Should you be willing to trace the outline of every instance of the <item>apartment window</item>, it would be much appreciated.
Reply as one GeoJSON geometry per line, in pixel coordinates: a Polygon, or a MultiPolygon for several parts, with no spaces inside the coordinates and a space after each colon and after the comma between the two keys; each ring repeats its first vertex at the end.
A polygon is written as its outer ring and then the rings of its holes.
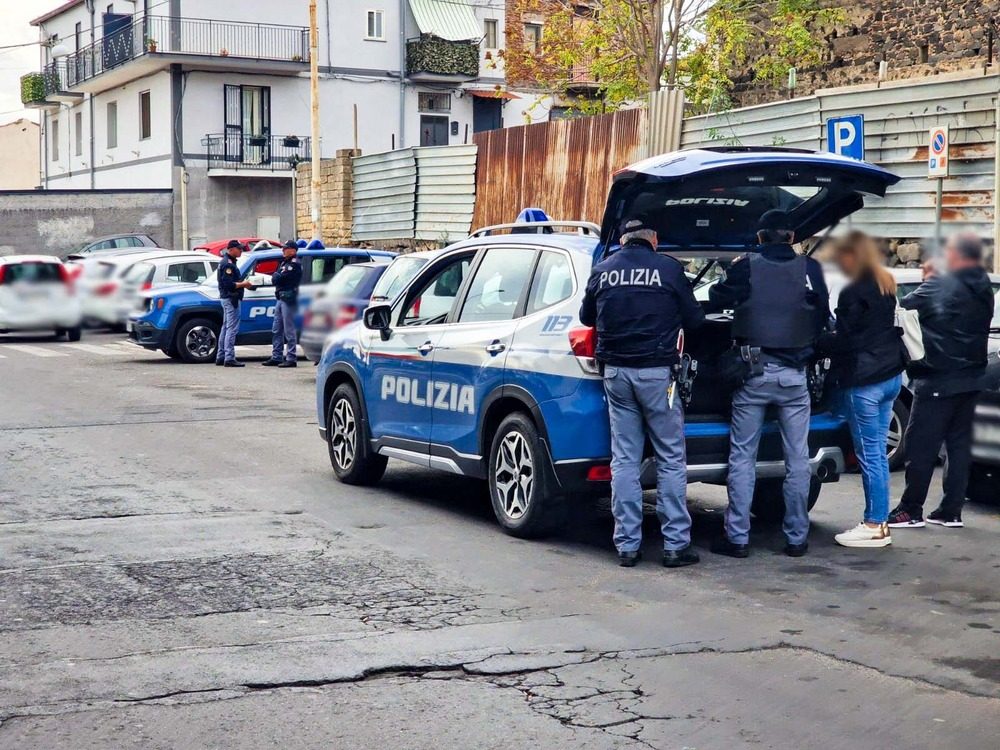
{"type": "Polygon", "coordinates": [[[74,151],[76,156],[82,156],[83,150],[83,119],[82,112],[76,112],[74,116],[74,127],[75,147],[74,151]]]}
{"type": "Polygon", "coordinates": [[[149,139],[151,136],[151,103],[149,90],[139,93],[140,135],[140,140],[149,139]]]}
{"type": "Polygon", "coordinates": [[[385,41],[384,28],[384,11],[380,10],[368,10],[367,17],[366,40],[385,41]]]}
{"type": "Polygon", "coordinates": [[[50,149],[51,161],[58,162],[60,157],[59,152],[59,120],[54,118],[50,120],[50,134],[51,138],[50,149]]]}
{"type": "Polygon", "coordinates": [[[109,102],[107,105],[106,117],[107,125],[107,148],[112,149],[116,148],[118,144],[117,123],[117,102],[109,102]]]}
{"type": "Polygon", "coordinates": [[[498,42],[498,19],[484,19],[484,41],[486,49],[497,49],[499,45],[498,42]]]}
{"type": "Polygon", "coordinates": [[[536,54],[541,51],[542,35],[542,26],[539,24],[530,23],[524,25],[524,47],[528,52],[536,54]]]}
{"type": "Polygon", "coordinates": [[[451,98],[450,94],[444,93],[434,93],[418,92],[418,109],[422,112],[451,112],[451,98]]]}

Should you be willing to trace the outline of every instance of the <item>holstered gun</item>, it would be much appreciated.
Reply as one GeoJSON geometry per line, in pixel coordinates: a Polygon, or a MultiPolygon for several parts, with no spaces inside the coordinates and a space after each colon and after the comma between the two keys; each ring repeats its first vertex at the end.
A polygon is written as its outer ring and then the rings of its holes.
{"type": "Polygon", "coordinates": [[[806,369],[807,385],[811,400],[814,405],[819,404],[822,400],[824,395],[826,379],[831,366],[831,360],[828,358],[823,358],[815,362],[806,369]]]}
{"type": "Polygon", "coordinates": [[[740,354],[741,358],[747,367],[747,379],[763,375],[764,371],[764,364],[761,353],[761,348],[756,346],[742,345],[740,348],[740,354]]]}
{"type": "Polygon", "coordinates": [[[698,361],[693,359],[689,354],[682,354],[678,364],[673,365],[672,370],[675,383],[683,405],[688,407],[693,397],[693,384],[698,372],[698,361]]]}

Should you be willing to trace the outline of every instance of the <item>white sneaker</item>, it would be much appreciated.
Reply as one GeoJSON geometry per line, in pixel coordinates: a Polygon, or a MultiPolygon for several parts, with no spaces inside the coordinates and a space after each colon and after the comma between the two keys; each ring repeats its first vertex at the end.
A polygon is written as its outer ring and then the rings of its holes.
{"type": "Polygon", "coordinates": [[[892,540],[888,524],[882,524],[876,528],[872,528],[864,523],[860,523],[855,527],[836,535],[834,540],[839,544],[846,547],[867,548],[884,547],[892,544],[892,540]]]}

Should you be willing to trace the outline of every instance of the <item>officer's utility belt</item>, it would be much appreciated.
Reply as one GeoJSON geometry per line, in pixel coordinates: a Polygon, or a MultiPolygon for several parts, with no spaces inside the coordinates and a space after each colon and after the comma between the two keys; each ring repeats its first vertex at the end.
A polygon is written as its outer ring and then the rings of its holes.
{"type": "Polygon", "coordinates": [[[719,378],[722,385],[730,390],[734,390],[742,386],[749,379],[764,373],[764,360],[760,347],[745,345],[735,345],[722,355],[719,362],[719,378]]]}
{"type": "Polygon", "coordinates": [[[276,292],[276,299],[288,303],[297,303],[298,293],[299,292],[290,290],[284,290],[276,292]]]}

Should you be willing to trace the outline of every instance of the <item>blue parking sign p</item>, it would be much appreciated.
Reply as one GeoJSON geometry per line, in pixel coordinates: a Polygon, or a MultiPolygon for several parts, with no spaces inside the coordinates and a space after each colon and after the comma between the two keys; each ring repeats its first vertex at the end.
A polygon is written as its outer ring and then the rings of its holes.
{"type": "Polygon", "coordinates": [[[832,118],[827,121],[827,148],[829,152],[864,161],[864,115],[853,115],[836,118],[832,118]]]}

